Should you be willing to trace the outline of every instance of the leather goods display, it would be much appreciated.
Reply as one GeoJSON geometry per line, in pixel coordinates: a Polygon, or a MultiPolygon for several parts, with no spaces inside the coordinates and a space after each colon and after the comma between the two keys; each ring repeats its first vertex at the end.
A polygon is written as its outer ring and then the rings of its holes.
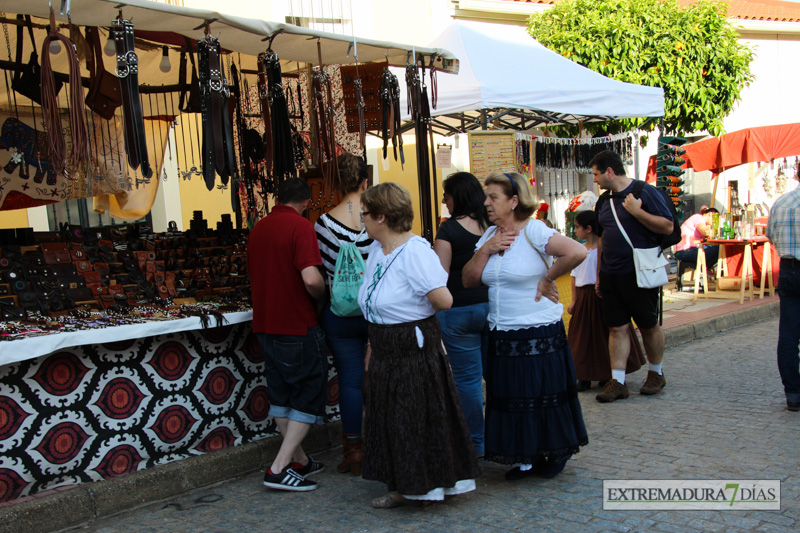
{"type": "MultiPolygon", "coordinates": [[[[23,42],[23,25],[26,26],[33,48],[27,64],[20,70],[16,70],[11,85],[12,89],[20,94],[41,105],[41,68],[39,64],[34,37],[31,19],[30,15],[17,15],[16,61],[17,65],[22,65],[23,42]]],[[[63,85],[62,81],[55,81],[53,89],[57,95],[60,91],[63,85]]]]}
{"type": "Polygon", "coordinates": [[[264,145],[264,157],[266,164],[266,169],[268,174],[272,174],[273,160],[273,150],[272,131],[270,113],[269,90],[266,61],[267,53],[263,52],[258,54],[257,58],[258,64],[258,80],[257,84],[258,90],[258,95],[260,102],[261,114],[265,127],[265,132],[263,137],[264,145]]]}
{"type": "Polygon", "coordinates": [[[49,265],[60,264],[67,264],[71,263],[72,259],[69,251],[65,250],[56,250],[52,251],[44,251],[44,262],[49,265]]]}
{"type": "Polygon", "coordinates": [[[388,62],[380,62],[349,66],[340,66],[342,80],[343,100],[345,107],[345,115],[348,133],[359,133],[362,148],[364,144],[363,138],[367,130],[378,131],[382,124],[381,84],[384,70],[388,68],[388,62]]]}
{"type": "Polygon", "coordinates": [[[219,174],[223,185],[227,184],[235,164],[233,152],[233,139],[232,126],[228,106],[228,100],[230,93],[221,63],[221,47],[218,39],[208,34],[197,41],[198,62],[203,135],[201,148],[204,180],[209,191],[214,188],[215,174],[219,174]]]}
{"type": "Polygon", "coordinates": [[[312,92],[311,102],[316,110],[312,115],[316,117],[319,150],[317,163],[323,170],[323,189],[327,191],[334,191],[338,188],[339,178],[338,166],[335,162],[336,152],[334,103],[332,93],[331,80],[322,63],[321,46],[318,41],[317,45],[319,62],[319,66],[312,76],[311,88],[312,92]],[[323,165],[326,160],[332,164],[323,165]]]}
{"type": "Polygon", "coordinates": [[[395,162],[398,158],[398,146],[399,148],[401,165],[405,163],[405,159],[403,151],[402,136],[400,132],[401,119],[400,118],[400,95],[399,82],[397,77],[387,69],[382,74],[380,90],[381,112],[381,136],[383,140],[383,158],[387,159],[387,151],[389,139],[391,138],[395,162]]]}
{"type": "Polygon", "coordinates": [[[120,17],[113,21],[111,30],[114,36],[117,61],[117,75],[120,79],[125,130],[125,146],[129,166],[135,170],[139,168],[144,178],[150,178],[153,173],[148,157],[143,116],[139,94],[138,71],[138,57],[135,51],[134,30],[131,21],[120,17]]]}
{"type": "Polygon", "coordinates": [[[25,246],[0,244],[0,257],[7,265],[0,270],[0,308],[17,309],[21,311],[0,312],[0,320],[24,320],[36,315],[56,317],[81,311],[107,309],[111,313],[140,313],[143,307],[166,307],[171,305],[172,299],[191,298],[241,303],[249,298],[249,283],[246,270],[245,234],[219,223],[216,231],[206,228],[201,232],[154,234],[150,232],[118,231],[113,234],[103,227],[86,232],[83,242],[78,243],[71,241],[72,230],[59,234],[34,234],[35,245],[25,246]],[[119,252],[101,252],[111,241],[113,237],[113,244],[124,243],[127,249],[119,252]],[[129,271],[125,263],[105,263],[100,260],[109,255],[128,262],[129,271]],[[80,253],[85,259],[73,261],[73,255],[80,253]],[[49,261],[64,259],[66,263],[45,264],[49,261]],[[43,265],[35,264],[39,257],[43,265]]]}
{"type": "Polygon", "coordinates": [[[87,57],[87,66],[90,77],[90,83],[85,102],[88,107],[104,119],[109,120],[114,116],[116,109],[122,105],[122,98],[119,78],[105,69],[103,61],[103,55],[100,43],[100,34],[97,27],[86,27],[86,39],[90,44],[91,52],[87,57]]]}
{"type": "Polygon", "coordinates": [[[288,107],[284,91],[280,59],[274,51],[268,48],[263,57],[263,67],[267,80],[267,88],[270,105],[270,123],[264,125],[266,129],[271,127],[272,147],[272,175],[274,179],[279,181],[287,177],[296,177],[296,170],[294,152],[294,143],[292,135],[292,127],[289,117],[288,107]]]}
{"type": "Polygon", "coordinates": [[[52,164],[58,174],[64,174],[67,166],[67,153],[60,108],[56,98],[56,84],[51,65],[50,44],[59,40],[65,53],[69,71],[69,131],[71,138],[70,171],[76,173],[82,171],[89,159],[89,151],[88,136],[83,108],[83,87],[80,66],[73,42],[61,33],[55,19],[54,10],[50,8],[50,30],[42,45],[41,92],[41,108],[50,145],[52,164]]]}
{"type": "Polygon", "coordinates": [[[182,86],[182,90],[179,97],[179,110],[186,113],[201,113],[201,105],[199,80],[193,52],[192,44],[190,39],[186,36],[186,49],[181,51],[179,70],[179,79],[182,86]],[[187,54],[192,64],[192,74],[190,84],[186,84],[187,65],[186,60],[187,54]]]}

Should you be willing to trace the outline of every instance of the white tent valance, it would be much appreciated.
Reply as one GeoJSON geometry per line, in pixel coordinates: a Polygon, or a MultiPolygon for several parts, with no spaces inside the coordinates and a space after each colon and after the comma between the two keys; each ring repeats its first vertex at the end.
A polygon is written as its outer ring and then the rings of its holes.
{"type": "MultiPolygon", "coordinates": [[[[70,0],[72,22],[80,26],[108,27],[121,9],[125,18],[132,20],[136,29],[177,33],[195,39],[202,36],[202,26],[208,22],[213,35],[218,37],[224,48],[252,56],[266,50],[269,38],[273,38],[272,48],[281,59],[314,64],[318,64],[317,41],[322,42],[322,59],[325,64],[348,64],[354,56],[352,48],[355,40],[360,63],[388,60],[391,65],[404,66],[411,51],[421,60],[423,56],[428,64],[432,58],[437,68],[451,72],[458,72],[458,59],[447,50],[417,47],[410,45],[352,37],[285,24],[233,16],[214,11],[190,8],[145,0],[70,0]]],[[[21,13],[43,18],[49,17],[48,3],[43,0],[3,0],[1,9],[7,13],[21,13]]],[[[67,16],[56,13],[57,22],[67,22],[67,16]]]]}
{"type": "MultiPolygon", "coordinates": [[[[435,116],[449,115],[453,119],[455,114],[485,109],[509,109],[533,111],[544,122],[551,123],[664,116],[664,89],[621,82],[603,76],[561,56],[539,44],[522,27],[466,21],[456,21],[447,27],[429,46],[446,48],[454,53],[462,62],[457,76],[441,76],[438,80],[438,106],[430,112],[435,116]]],[[[405,112],[406,106],[401,103],[401,109],[405,112]]],[[[399,75],[403,85],[405,76],[399,75]]]]}

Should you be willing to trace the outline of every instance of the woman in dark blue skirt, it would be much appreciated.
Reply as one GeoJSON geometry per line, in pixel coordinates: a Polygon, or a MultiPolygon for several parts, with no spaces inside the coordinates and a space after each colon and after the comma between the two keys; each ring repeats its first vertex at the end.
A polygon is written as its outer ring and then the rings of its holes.
{"type": "Polygon", "coordinates": [[[477,243],[475,256],[463,269],[463,286],[474,286],[482,282],[489,287],[489,348],[486,374],[485,459],[514,466],[505,476],[509,481],[533,475],[552,477],[561,472],[569,458],[588,442],[577,393],[575,371],[562,319],[563,307],[559,302],[555,279],[569,272],[586,257],[586,248],[536,220],[530,219],[537,204],[533,191],[525,178],[518,173],[494,173],[486,178],[486,206],[492,225],[477,243]]]}

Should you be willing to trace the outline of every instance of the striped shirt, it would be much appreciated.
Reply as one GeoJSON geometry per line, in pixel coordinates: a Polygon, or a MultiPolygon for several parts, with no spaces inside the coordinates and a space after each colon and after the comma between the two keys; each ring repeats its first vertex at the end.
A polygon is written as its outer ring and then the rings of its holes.
{"type": "Polygon", "coordinates": [[[346,226],[328,214],[324,214],[315,224],[315,229],[319,245],[322,261],[328,280],[332,278],[340,247],[340,242],[355,242],[358,249],[366,262],[368,255],[368,248],[372,244],[373,240],[368,237],[366,231],[359,236],[360,230],[354,230],[346,226]]]}
{"type": "Polygon", "coordinates": [[[800,260],[800,188],[784,194],[777,199],[771,208],[767,228],[767,236],[776,249],[780,258],[791,258],[800,260]]]}

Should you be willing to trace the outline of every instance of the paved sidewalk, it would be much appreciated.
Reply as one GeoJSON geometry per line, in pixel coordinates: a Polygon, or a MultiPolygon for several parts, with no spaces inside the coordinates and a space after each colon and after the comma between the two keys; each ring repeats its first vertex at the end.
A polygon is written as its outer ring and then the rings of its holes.
{"type": "Polygon", "coordinates": [[[503,479],[504,468],[483,462],[484,473],[475,492],[422,508],[373,510],[369,499],[384,493],[383,485],[335,472],[339,448],[317,455],[329,468],[317,477],[321,489],[308,493],[286,493],[262,488],[260,472],[95,522],[82,530],[93,532],[206,532],[285,531],[289,532],[502,531],[703,531],[792,531],[800,527],[800,486],[797,438],[800,414],[787,412],[775,361],[778,318],[772,318],[669,349],[664,357],[666,388],[658,396],[646,397],[636,394],[647,369],[628,376],[632,397],[612,404],[600,404],[593,400],[598,388],[580,394],[591,443],[570,461],[565,471],[554,480],[529,479],[511,483],[503,479]],[[781,479],[782,511],[602,511],[602,479],[781,479]]]}

